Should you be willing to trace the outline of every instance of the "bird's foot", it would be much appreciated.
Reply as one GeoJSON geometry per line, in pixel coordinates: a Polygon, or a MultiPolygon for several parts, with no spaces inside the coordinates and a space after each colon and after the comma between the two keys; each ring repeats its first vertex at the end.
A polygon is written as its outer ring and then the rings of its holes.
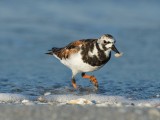
{"type": "Polygon", "coordinates": [[[77,88],[77,87],[75,79],[72,79],[72,85],[76,90],[77,88]]]}
{"type": "Polygon", "coordinates": [[[90,80],[94,85],[97,90],[98,88],[98,83],[97,79],[93,76],[90,76],[90,80]]]}
{"type": "Polygon", "coordinates": [[[82,73],[82,77],[85,78],[86,78],[90,80],[90,83],[91,81],[93,85],[94,83],[95,88],[98,89],[98,82],[96,78],[96,77],[88,75],[87,75],[84,73],[82,73]]]}

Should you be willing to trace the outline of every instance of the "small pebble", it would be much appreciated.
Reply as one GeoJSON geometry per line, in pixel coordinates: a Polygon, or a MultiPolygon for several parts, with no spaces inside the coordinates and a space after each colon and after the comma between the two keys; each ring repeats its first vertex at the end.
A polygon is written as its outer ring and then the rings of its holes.
{"type": "Polygon", "coordinates": [[[45,95],[43,96],[51,95],[51,92],[47,92],[43,94],[45,95]]]}
{"type": "Polygon", "coordinates": [[[83,98],[78,98],[80,99],[72,100],[68,101],[67,104],[75,104],[84,105],[88,104],[89,105],[93,104],[93,102],[83,98]]]}
{"type": "Polygon", "coordinates": [[[117,57],[117,58],[122,56],[124,54],[122,53],[117,53],[116,52],[115,57],[117,57]]]}

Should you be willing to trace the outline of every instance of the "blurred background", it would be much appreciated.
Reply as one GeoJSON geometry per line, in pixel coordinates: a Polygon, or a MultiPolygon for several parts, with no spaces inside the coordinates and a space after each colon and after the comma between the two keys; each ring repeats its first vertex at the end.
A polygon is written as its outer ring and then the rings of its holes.
{"type": "Polygon", "coordinates": [[[0,0],[0,93],[16,93],[35,96],[42,95],[47,92],[51,92],[53,94],[91,94],[91,93],[122,96],[133,99],[140,99],[157,98],[160,94],[160,40],[160,0],[133,0],[135,1],[127,0],[86,0],[68,0],[70,1],[62,0],[0,0]],[[71,71],[63,65],[55,58],[44,54],[46,51],[54,46],[58,47],[62,47],[75,40],[87,38],[97,38],[106,33],[112,34],[116,40],[116,45],[119,50],[124,53],[123,57],[116,59],[112,53],[112,58],[106,66],[99,70],[89,74],[94,74],[99,81],[100,86],[99,90],[95,92],[91,83],[87,80],[81,78],[80,75],[77,75],[77,83],[80,87],[79,91],[73,90],[71,84],[71,71]]]}

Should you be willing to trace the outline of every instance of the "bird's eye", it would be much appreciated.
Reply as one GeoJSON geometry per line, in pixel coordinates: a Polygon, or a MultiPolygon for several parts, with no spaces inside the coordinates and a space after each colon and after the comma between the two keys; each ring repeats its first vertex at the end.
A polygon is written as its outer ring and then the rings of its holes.
{"type": "Polygon", "coordinates": [[[112,42],[108,41],[104,41],[106,40],[102,41],[105,43],[103,44],[110,44],[112,42]]]}
{"type": "Polygon", "coordinates": [[[104,39],[104,43],[106,44],[107,43],[104,39]]]}

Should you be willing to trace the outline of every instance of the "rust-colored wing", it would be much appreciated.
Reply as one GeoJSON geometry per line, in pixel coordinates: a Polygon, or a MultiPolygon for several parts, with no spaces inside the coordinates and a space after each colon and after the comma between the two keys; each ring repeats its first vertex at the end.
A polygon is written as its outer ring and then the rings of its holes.
{"type": "Polygon", "coordinates": [[[63,59],[63,58],[66,59],[72,54],[76,53],[80,50],[81,46],[85,45],[87,42],[84,40],[80,40],[73,42],[69,44],[65,47],[61,48],[57,48],[55,47],[51,49],[53,50],[51,50],[47,53],[45,54],[50,54],[51,55],[55,54],[58,58],[63,59]]]}

